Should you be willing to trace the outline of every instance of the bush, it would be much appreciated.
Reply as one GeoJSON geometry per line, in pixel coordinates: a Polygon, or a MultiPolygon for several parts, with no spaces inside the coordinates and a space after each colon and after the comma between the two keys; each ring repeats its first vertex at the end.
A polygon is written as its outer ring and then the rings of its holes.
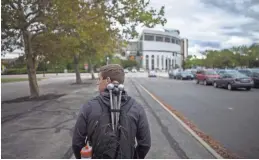
{"type": "MultiPolygon", "coordinates": [[[[80,73],[87,73],[89,72],[84,69],[80,69],[80,71],[79,69],[80,73]]],[[[68,70],[68,73],[75,73],[75,70],[68,70]]]]}
{"type": "Polygon", "coordinates": [[[27,69],[25,68],[12,68],[10,69],[6,69],[3,74],[6,75],[12,75],[23,74],[27,74],[27,69]]]}
{"type": "MultiPolygon", "coordinates": [[[[5,72],[1,74],[5,75],[14,75],[23,74],[27,74],[27,69],[25,68],[10,68],[12,69],[7,69],[4,71],[5,72]]],[[[50,73],[64,73],[64,69],[53,69],[49,70],[46,71],[45,70],[45,74],[50,73]]],[[[80,73],[87,73],[87,71],[83,69],[80,69],[80,73]]],[[[68,73],[75,73],[75,71],[73,70],[68,70],[68,73]]],[[[44,71],[37,71],[37,74],[43,74],[44,72],[44,71]]]]}

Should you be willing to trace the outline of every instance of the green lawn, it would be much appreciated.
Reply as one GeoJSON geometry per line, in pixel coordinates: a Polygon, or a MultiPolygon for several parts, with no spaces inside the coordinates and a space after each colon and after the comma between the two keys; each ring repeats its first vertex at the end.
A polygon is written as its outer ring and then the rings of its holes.
{"type": "MultiPolygon", "coordinates": [[[[1,78],[1,83],[8,83],[15,82],[28,81],[28,78],[1,78]]],[[[44,78],[37,78],[38,82],[39,81],[44,78]]]]}

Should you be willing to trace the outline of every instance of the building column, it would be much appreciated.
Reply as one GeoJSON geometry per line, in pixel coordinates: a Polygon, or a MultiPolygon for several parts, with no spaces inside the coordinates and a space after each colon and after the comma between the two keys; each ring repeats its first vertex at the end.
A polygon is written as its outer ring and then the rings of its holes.
{"type": "Polygon", "coordinates": [[[146,56],[147,55],[143,54],[142,63],[142,68],[145,69],[146,69],[146,64],[145,66],[146,60],[146,56]]]}
{"type": "Polygon", "coordinates": [[[149,70],[152,70],[152,54],[149,54],[149,70]]]}

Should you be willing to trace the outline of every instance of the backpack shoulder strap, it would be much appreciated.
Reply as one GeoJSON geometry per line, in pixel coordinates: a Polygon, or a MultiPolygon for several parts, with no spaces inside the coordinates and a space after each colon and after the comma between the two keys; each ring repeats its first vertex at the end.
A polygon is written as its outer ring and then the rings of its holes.
{"type": "Polygon", "coordinates": [[[124,105],[130,106],[125,110],[127,114],[135,102],[135,100],[131,97],[129,95],[128,99],[129,98],[128,102],[125,103],[124,105]]]}

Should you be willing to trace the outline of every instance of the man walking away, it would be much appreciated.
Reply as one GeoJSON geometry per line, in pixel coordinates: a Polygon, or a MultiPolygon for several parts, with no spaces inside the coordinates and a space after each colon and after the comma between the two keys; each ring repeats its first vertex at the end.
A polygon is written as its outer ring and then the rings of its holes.
{"type": "Polygon", "coordinates": [[[117,102],[111,101],[110,91],[107,86],[123,84],[125,76],[123,68],[119,65],[115,64],[112,64],[101,67],[100,71],[98,83],[100,95],[94,98],[80,108],[78,118],[74,130],[72,145],[73,151],[77,159],[81,159],[80,151],[88,142],[92,148],[92,158],[105,159],[105,158],[114,159],[137,159],[135,158],[144,159],[151,146],[151,141],[149,125],[147,119],[146,114],[142,106],[131,97],[127,95],[126,91],[122,91],[120,105],[120,109],[118,110],[111,109],[113,104],[117,102]],[[112,124],[112,112],[119,114],[118,126],[114,128],[112,124]],[[134,144],[136,140],[137,144],[134,144]]]}

